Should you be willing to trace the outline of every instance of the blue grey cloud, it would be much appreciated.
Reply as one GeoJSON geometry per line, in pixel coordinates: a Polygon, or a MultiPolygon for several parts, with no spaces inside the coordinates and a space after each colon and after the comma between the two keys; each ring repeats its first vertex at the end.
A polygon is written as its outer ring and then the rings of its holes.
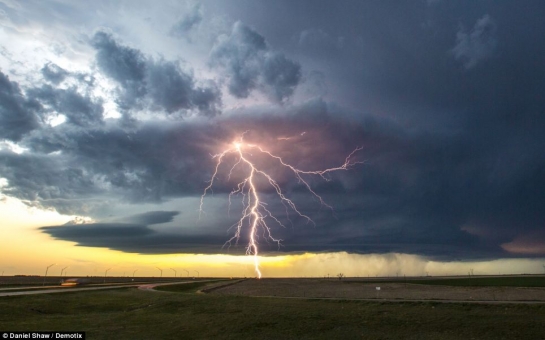
{"type": "Polygon", "coordinates": [[[496,34],[497,29],[495,21],[491,17],[490,15],[486,14],[476,22],[471,32],[467,32],[462,26],[456,36],[456,45],[452,50],[452,52],[456,58],[463,61],[466,68],[472,68],[479,62],[491,56],[495,51],[498,45],[496,34]]]}
{"type": "Polygon", "coordinates": [[[282,102],[290,97],[301,80],[301,67],[299,63],[288,58],[282,53],[272,50],[266,42],[265,38],[254,30],[240,22],[235,22],[230,35],[220,36],[210,55],[210,61],[211,65],[224,68],[227,73],[229,92],[239,98],[247,98],[252,91],[257,89],[270,95],[275,101],[282,102]]]}
{"type": "Polygon", "coordinates": [[[40,122],[37,113],[41,110],[41,106],[36,100],[25,97],[17,83],[10,80],[8,76],[0,71],[0,138],[14,141],[18,141],[27,133],[40,127],[40,122]]]}
{"type": "Polygon", "coordinates": [[[193,28],[201,23],[203,19],[202,6],[199,4],[195,4],[197,5],[192,6],[190,10],[175,24],[173,26],[170,31],[171,35],[178,38],[188,38],[188,34],[193,28]]]}
{"type": "Polygon", "coordinates": [[[110,34],[100,31],[93,36],[92,43],[97,52],[96,59],[100,70],[105,74],[118,82],[122,90],[117,103],[124,109],[145,108],[155,111],[163,110],[170,114],[176,112],[186,115],[192,110],[196,110],[199,114],[213,116],[221,112],[221,94],[213,83],[205,86],[199,86],[191,73],[182,70],[177,61],[156,60],[146,57],[143,53],[136,49],[119,44],[110,34]],[[150,106],[145,102],[150,101],[150,106]]]}
{"type": "Polygon", "coordinates": [[[67,78],[66,77],[70,74],[70,73],[57,65],[52,63],[48,63],[44,65],[44,66],[41,70],[42,74],[46,80],[56,85],[57,85],[67,78]]]}
{"type": "Polygon", "coordinates": [[[64,89],[55,88],[49,85],[44,85],[39,88],[32,88],[27,91],[28,95],[44,104],[50,106],[53,111],[63,114],[67,118],[67,122],[79,126],[91,126],[95,124],[101,124],[103,119],[103,107],[101,101],[91,98],[88,94],[84,95],[80,94],[75,87],[64,89]]]}
{"type": "MultiPolygon", "coordinates": [[[[0,75],[0,137],[4,140],[0,154],[0,175],[6,182],[1,193],[24,200],[27,204],[95,218],[100,222],[86,226],[68,225],[41,231],[84,245],[141,253],[228,252],[220,247],[230,234],[225,230],[237,219],[216,206],[234,189],[224,173],[217,178],[213,201],[205,201],[205,228],[196,227],[193,221],[178,217],[169,203],[197,201],[215,169],[212,156],[247,130],[244,138],[272,149],[293,165],[306,169],[319,169],[337,164],[358,145],[364,147],[358,154],[365,163],[346,172],[332,175],[328,181],[312,178],[312,188],[336,209],[334,214],[309,197],[302,184],[282,171],[275,172],[280,186],[316,224],[316,228],[291,215],[291,224],[273,189],[263,187],[262,196],[287,227],[273,230],[285,242],[281,252],[327,251],[415,253],[443,259],[486,259],[514,256],[544,256],[545,194],[545,114],[545,43],[545,6],[542,1],[502,2],[475,0],[402,2],[390,0],[341,2],[240,0],[215,2],[203,17],[197,8],[182,18],[178,31],[190,36],[197,31],[203,39],[187,44],[166,35],[180,7],[172,15],[160,14],[162,4],[148,14],[145,36],[131,26],[132,20],[83,25],[76,31],[91,35],[98,25],[110,26],[114,35],[99,31],[90,42],[73,37],[66,40],[66,60],[74,50],[90,54],[92,74],[65,73],[50,63],[24,72],[24,59],[0,75]],[[122,119],[105,118],[100,94],[104,75],[116,88],[107,94],[121,107],[122,119]],[[121,201],[124,207],[157,206],[147,213],[129,211],[105,220],[102,205],[114,206],[121,201]],[[189,61],[199,57],[211,82],[199,78],[180,60],[186,56],[189,61]],[[299,90],[303,78],[316,83],[319,97],[306,101],[299,90]],[[67,122],[53,127],[45,123],[50,114],[66,115],[67,122]],[[230,93],[228,111],[219,116],[224,85],[230,93]],[[253,105],[252,100],[237,100],[263,94],[272,102],[253,105]],[[9,151],[13,141],[24,153],[9,151]],[[138,49],[126,42],[141,44],[138,49]]],[[[12,39],[0,51],[5,60],[17,60],[19,48],[12,39]]],[[[55,27],[74,22],[73,15],[64,21],[59,10],[55,27]]],[[[81,18],[89,16],[75,6],[68,7],[81,18]]],[[[275,244],[262,246],[266,253],[279,251],[275,244]]],[[[253,155],[265,169],[275,166],[253,155]]],[[[105,9],[91,1],[84,8],[105,9]]],[[[17,27],[26,28],[22,15],[17,27]]],[[[44,13],[49,5],[40,1],[44,13]]],[[[244,246],[229,251],[244,252],[244,246]]],[[[48,32],[50,22],[41,26],[48,32]]]]}
{"type": "Polygon", "coordinates": [[[152,211],[143,213],[130,216],[120,219],[129,223],[134,223],[146,225],[150,225],[161,224],[171,222],[174,220],[175,216],[179,215],[179,211],[152,211]]]}

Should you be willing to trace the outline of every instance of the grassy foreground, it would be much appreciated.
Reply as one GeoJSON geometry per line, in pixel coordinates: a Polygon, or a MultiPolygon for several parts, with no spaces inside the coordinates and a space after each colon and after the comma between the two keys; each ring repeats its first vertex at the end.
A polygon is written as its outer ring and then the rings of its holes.
{"type": "Polygon", "coordinates": [[[87,339],[337,339],[505,339],[543,339],[545,335],[545,305],[493,305],[418,303],[394,303],[282,299],[272,299],[195,294],[191,293],[141,291],[131,288],[121,290],[10,297],[0,298],[0,330],[32,331],[37,330],[66,331],[87,331],[87,339]]]}
{"type": "Polygon", "coordinates": [[[187,283],[176,285],[171,285],[159,286],[154,289],[161,291],[174,292],[195,293],[197,290],[206,286],[210,284],[207,282],[189,282],[191,283],[187,283]]]}

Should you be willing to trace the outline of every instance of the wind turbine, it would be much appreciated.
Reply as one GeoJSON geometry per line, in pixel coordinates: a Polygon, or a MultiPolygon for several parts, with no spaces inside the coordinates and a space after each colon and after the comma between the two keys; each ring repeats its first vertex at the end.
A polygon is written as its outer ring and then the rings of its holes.
{"type": "Polygon", "coordinates": [[[109,268],[105,270],[104,281],[105,284],[106,280],[107,272],[112,268],[109,268]]]}
{"type": "Polygon", "coordinates": [[[57,264],[55,263],[53,264],[52,264],[46,267],[46,271],[44,276],[43,285],[44,287],[46,278],[49,268],[57,264]]]}

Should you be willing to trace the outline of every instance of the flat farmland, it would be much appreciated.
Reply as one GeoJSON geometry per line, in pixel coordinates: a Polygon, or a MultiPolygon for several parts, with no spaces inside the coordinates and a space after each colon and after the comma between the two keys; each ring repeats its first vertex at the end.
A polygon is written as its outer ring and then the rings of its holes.
{"type": "Polygon", "coordinates": [[[481,286],[477,279],[473,279],[475,284],[471,285],[471,281],[463,285],[464,281],[460,282],[453,279],[441,285],[439,280],[414,280],[406,282],[399,280],[395,282],[373,281],[364,280],[360,281],[352,279],[344,280],[322,279],[263,279],[259,280],[251,279],[232,285],[213,290],[209,294],[221,295],[281,297],[356,299],[403,300],[433,300],[456,301],[470,301],[545,302],[545,287],[489,286],[481,286]],[[458,285],[452,285],[451,281],[458,285]]]}
{"type": "Polygon", "coordinates": [[[229,280],[219,283],[193,282],[189,284],[164,286],[158,291],[124,288],[113,291],[97,291],[6,297],[0,298],[0,330],[39,331],[74,330],[87,332],[87,339],[327,339],[507,339],[545,339],[545,304],[505,304],[448,303],[405,301],[350,301],[347,297],[363,287],[360,282],[287,279],[242,280],[229,280]],[[292,296],[312,291],[326,295],[339,295],[339,300],[264,298],[245,296],[249,293],[262,294],[266,288],[282,296],[292,296]],[[326,294],[323,289],[333,289],[339,292],[326,294]],[[198,290],[209,290],[209,294],[196,294],[198,290]]]}

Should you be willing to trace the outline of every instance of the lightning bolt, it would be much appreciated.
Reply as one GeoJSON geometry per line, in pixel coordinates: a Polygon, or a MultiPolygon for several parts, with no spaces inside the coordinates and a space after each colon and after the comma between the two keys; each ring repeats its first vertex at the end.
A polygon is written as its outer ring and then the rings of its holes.
{"type": "Polygon", "coordinates": [[[211,178],[201,197],[199,211],[199,220],[202,215],[205,196],[212,189],[222,164],[227,157],[233,155],[236,161],[229,171],[227,177],[228,181],[234,172],[246,164],[246,177],[236,185],[229,195],[229,210],[231,203],[231,199],[233,195],[241,194],[243,208],[241,218],[228,229],[235,229],[234,235],[223,245],[231,246],[233,242],[237,245],[243,229],[246,224],[249,230],[249,242],[246,248],[246,255],[253,256],[254,268],[259,279],[262,275],[259,263],[259,251],[258,246],[259,230],[263,231],[264,240],[275,242],[280,248],[282,239],[273,238],[267,219],[271,220],[281,226],[285,227],[279,219],[275,217],[267,207],[266,201],[261,200],[255,182],[257,176],[264,178],[276,192],[277,195],[284,206],[289,219],[288,208],[304,219],[309,223],[316,224],[310,217],[300,212],[294,202],[285,195],[277,181],[264,170],[257,167],[248,156],[253,156],[252,151],[276,161],[282,167],[292,172],[299,182],[303,184],[311,195],[317,199],[320,203],[333,211],[332,207],[325,202],[312,188],[304,176],[318,176],[327,181],[330,180],[325,176],[329,173],[342,170],[347,170],[353,166],[364,162],[353,161],[352,158],[356,152],[360,151],[363,147],[358,147],[349,154],[341,166],[313,171],[306,171],[298,169],[287,163],[280,157],[275,155],[258,145],[245,143],[243,139],[245,133],[222,152],[211,157],[216,160],[215,169],[211,178]]]}

